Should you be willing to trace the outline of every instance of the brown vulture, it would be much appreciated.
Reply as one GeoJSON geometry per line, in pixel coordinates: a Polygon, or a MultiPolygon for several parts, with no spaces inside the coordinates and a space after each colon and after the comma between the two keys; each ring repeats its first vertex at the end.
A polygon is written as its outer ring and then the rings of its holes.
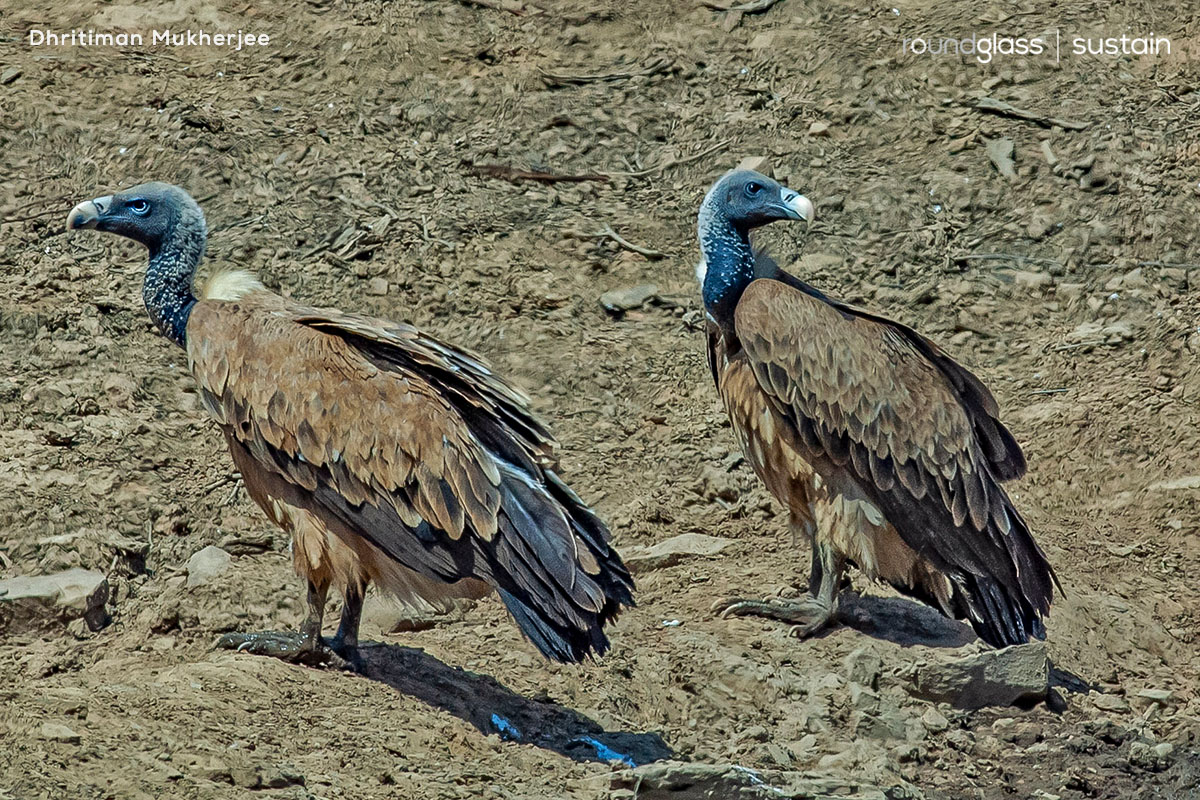
{"type": "Polygon", "coordinates": [[[557,475],[553,437],[531,411],[527,397],[495,373],[479,357],[406,325],[296,303],[270,291],[245,271],[218,273],[194,296],[193,277],[205,249],[207,230],[201,209],[184,190],[166,183],[151,183],[81,203],[68,214],[67,229],[90,228],[132,238],[150,250],[142,294],[150,316],[164,336],[185,349],[204,404],[220,427],[249,494],[273,521],[291,534],[294,569],[308,581],[308,615],[299,633],[256,633],[228,635],[222,644],[303,663],[357,664],[358,629],[364,592],[372,582],[408,606],[445,609],[458,598],[478,598],[495,589],[524,634],[547,658],[574,663],[609,648],[603,627],[632,602],[632,578],[612,546],[606,526],[557,475]],[[324,606],[331,586],[345,595],[340,627],[330,645],[320,639],[324,606]]]}
{"type": "Polygon", "coordinates": [[[811,201],[760,173],[737,169],[719,179],[704,198],[697,222],[703,260],[698,270],[707,315],[708,362],[744,456],[772,494],[789,510],[793,535],[806,537],[813,547],[808,596],[799,599],[729,600],[717,605],[724,614],[761,616],[793,623],[796,636],[809,636],[830,622],[837,614],[837,595],[848,563],[955,618],[966,618],[982,639],[998,647],[1044,637],[1043,616],[1048,612],[1057,578],[1001,483],[1023,476],[1027,464],[1015,439],[999,420],[997,403],[982,382],[924,336],[906,326],[833,300],[785,271],[750,243],[750,230],[776,220],[812,218],[811,201]]]}

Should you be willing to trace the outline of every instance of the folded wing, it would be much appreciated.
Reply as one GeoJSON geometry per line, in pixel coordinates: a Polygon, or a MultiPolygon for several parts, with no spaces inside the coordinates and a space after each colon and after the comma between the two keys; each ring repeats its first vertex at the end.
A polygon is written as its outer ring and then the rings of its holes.
{"type": "Polygon", "coordinates": [[[831,301],[790,276],[788,280],[755,280],[744,292],[735,311],[735,329],[760,387],[777,409],[789,419],[814,457],[849,471],[881,508],[906,544],[948,577],[965,604],[967,615],[981,637],[997,646],[1022,642],[1043,633],[1041,618],[1049,609],[1054,578],[1050,566],[999,482],[1022,475],[1026,463],[1013,437],[998,420],[996,402],[978,379],[922,336],[901,325],[831,301]]]}
{"type": "Polygon", "coordinates": [[[276,473],[298,488],[313,511],[368,541],[391,558],[426,577],[449,583],[473,577],[495,587],[527,636],[548,657],[571,662],[608,649],[603,627],[625,605],[632,605],[630,575],[609,543],[608,529],[555,474],[552,437],[530,411],[527,397],[494,374],[478,357],[405,326],[330,310],[301,307],[264,294],[265,308],[225,303],[200,303],[192,314],[189,356],[205,402],[231,437],[247,450],[260,468],[276,473]]]}

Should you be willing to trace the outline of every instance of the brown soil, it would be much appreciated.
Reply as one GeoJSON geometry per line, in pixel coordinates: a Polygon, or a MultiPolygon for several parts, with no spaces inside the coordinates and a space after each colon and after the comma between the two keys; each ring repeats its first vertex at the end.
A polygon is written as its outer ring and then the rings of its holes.
{"type": "Polygon", "coordinates": [[[249,787],[276,797],[585,798],[621,796],[584,736],[626,752],[818,774],[933,798],[1199,797],[1200,491],[1195,459],[1200,450],[1200,246],[1197,242],[1200,76],[1194,57],[962,60],[900,57],[902,36],[999,31],[1200,34],[1196,8],[1064,0],[1049,8],[896,0],[869,9],[845,0],[786,0],[727,31],[726,16],[688,0],[636,4],[609,0],[498,0],[496,9],[451,0],[161,3],[140,7],[5,0],[0,97],[0,578],[85,566],[110,573],[113,624],[93,635],[80,625],[5,633],[0,651],[0,798],[244,797],[249,787]],[[140,302],[141,249],[107,237],[62,235],[62,218],[77,201],[152,177],[183,184],[202,200],[211,225],[210,262],[245,266],[293,296],[412,322],[483,352],[531,393],[562,442],[565,474],[628,548],[695,531],[734,540],[722,554],[638,574],[638,606],[613,628],[614,649],[599,665],[546,665],[491,599],[417,633],[383,634],[394,615],[380,602],[365,624],[372,678],[320,671],[211,649],[220,631],[296,626],[303,605],[283,534],[271,529],[238,485],[218,434],[199,406],[181,353],[150,329],[140,302]],[[713,618],[709,606],[725,594],[787,592],[804,581],[808,551],[792,544],[779,510],[739,458],[703,359],[693,215],[709,182],[744,156],[769,156],[779,177],[815,200],[820,222],[765,233],[780,261],[828,292],[906,321],[940,341],[992,385],[1032,467],[1013,491],[1066,587],[1048,624],[1054,664],[1092,684],[1059,716],[1043,707],[929,715],[931,704],[881,689],[879,714],[864,714],[844,659],[865,646],[890,670],[929,652],[847,627],[798,643],[778,624],[713,618]],[[163,25],[268,32],[272,44],[256,50],[30,48],[27,29],[148,29],[163,25]],[[214,584],[186,590],[183,565],[202,546],[223,543],[236,559],[214,584]],[[473,173],[471,163],[576,174],[622,172],[605,182],[517,183],[473,173]],[[1088,126],[1078,132],[982,113],[972,106],[982,94],[1088,126]],[[601,292],[654,282],[659,298],[618,318],[600,308],[601,292]],[[999,137],[1015,142],[1016,179],[1004,179],[988,160],[986,142],[999,137]],[[657,262],[586,235],[606,227],[666,255],[657,262]],[[550,86],[553,76],[640,72],[653,75],[550,86]],[[78,743],[42,736],[47,720],[78,732],[78,743]],[[525,744],[498,735],[492,713],[515,724],[525,744]],[[1147,688],[1172,692],[1166,704],[1138,697],[1147,688]],[[1145,756],[1158,741],[1174,746],[1163,759],[1145,756]]]}

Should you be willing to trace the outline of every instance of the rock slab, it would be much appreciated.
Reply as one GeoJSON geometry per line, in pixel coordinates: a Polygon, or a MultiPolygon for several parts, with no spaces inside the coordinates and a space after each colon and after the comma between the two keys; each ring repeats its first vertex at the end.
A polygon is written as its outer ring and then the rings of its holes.
{"type": "Polygon", "coordinates": [[[736,764],[711,764],[662,761],[619,772],[613,775],[611,797],[641,800],[771,800],[887,800],[894,797],[917,798],[922,797],[913,787],[903,784],[886,789],[848,778],[844,779],[794,771],[750,769],[736,764]]]}
{"type": "Polygon", "coordinates": [[[101,572],[79,568],[75,568],[44,576],[16,577],[0,581],[0,633],[15,633],[44,629],[55,624],[83,618],[92,632],[103,628],[109,621],[106,605],[109,598],[109,586],[105,575],[101,572]]]}
{"type": "Polygon", "coordinates": [[[228,570],[232,557],[228,552],[216,546],[209,545],[192,555],[187,562],[187,589],[205,585],[228,570]]]}
{"type": "Polygon", "coordinates": [[[1044,642],[1035,642],[996,650],[989,650],[951,660],[919,663],[912,674],[909,691],[916,696],[966,709],[1037,702],[1046,698],[1049,686],[1049,662],[1044,642]]]}
{"type": "Polygon", "coordinates": [[[628,548],[624,559],[629,568],[634,571],[645,571],[673,566],[687,557],[717,555],[731,543],[729,539],[694,533],[684,533],[649,547],[640,547],[628,548]]]}

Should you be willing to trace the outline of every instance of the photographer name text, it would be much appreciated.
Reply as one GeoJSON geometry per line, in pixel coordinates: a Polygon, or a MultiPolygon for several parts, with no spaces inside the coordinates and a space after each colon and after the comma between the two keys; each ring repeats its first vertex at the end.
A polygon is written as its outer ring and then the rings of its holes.
{"type": "Polygon", "coordinates": [[[52,46],[95,47],[141,47],[148,46],[181,47],[221,47],[239,51],[244,48],[269,45],[270,39],[268,34],[247,33],[240,29],[235,32],[212,32],[201,29],[175,30],[167,28],[145,32],[100,32],[93,30],[76,30],[60,32],[32,28],[28,34],[28,44],[33,47],[52,46]]]}

